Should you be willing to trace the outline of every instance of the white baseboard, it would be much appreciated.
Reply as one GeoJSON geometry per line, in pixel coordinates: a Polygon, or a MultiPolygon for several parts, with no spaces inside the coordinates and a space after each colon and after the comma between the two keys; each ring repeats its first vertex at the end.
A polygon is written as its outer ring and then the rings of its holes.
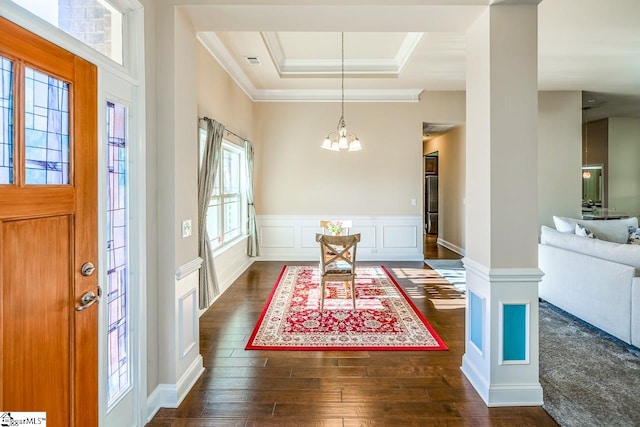
{"type": "Polygon", "coordinates": [[[492,407],[532,406],[543,406],[543,390],[540,384],[517,384],[513,385],[495,385],[490,387],[489,392],[489,402],[487,406],[492,407]]]}
{"type": "MultiPolygon", "coordinates": [[[[244,263],[236,268],[231,274],[224,277],[223,282],[218,282],[220,292],[212,301],[210,306],[214,304],[229,288],[240,276],[243,273],[255,262],[256,258],[247,257],[244,263]]],[[[199,310],[199,318],[209,309],[207,308],[205,309],[199,310]]]]}
{"type": "Polygon", "coordinates": [[[255,259],[251,257],[247,257],[247,259],[240,265],[236,267],[236,269],[231,272],[231,274],[225,277],[223,282],[219,284],[221,292],[216,298],[216,299],[230,287],[240,276],[242,274],[254,263],[255,259]]]}
{"type": "Polygon", "coordinates": [[[451,243],[443,239],[439,238],[437,238],[437,244],[438,244],[452,251],[457,253],[462,256],[466,256],[465,249],[451,243]]]}
{"type": "Polygon", "coordinates": [[[147,400],[147,423],[153,418],[160,408],[177,408],[198,379],[204,371],[202,355],[198,355],[197,357],[184,374],[175,384],[159,384],[153,392],[149,396],[147,400]]]}

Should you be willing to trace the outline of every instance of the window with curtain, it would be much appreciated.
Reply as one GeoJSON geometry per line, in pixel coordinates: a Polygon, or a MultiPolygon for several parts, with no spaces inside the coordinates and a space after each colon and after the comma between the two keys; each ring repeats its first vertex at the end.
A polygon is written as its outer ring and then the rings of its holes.
{"type": "MultiPolygon", "coordinates": [[[[245,192],[246,186],[244,149],[237,145],[224,140],[222,144],[222,151],[221,162],[216,179],[213,194],[210,200],[209,209],[207,213],[207,228],[213,250],[218,249],[246,234],[247,213],[245,192]]],[[[199,137],[200,153],[200,162],[202,162],[203,147],[206,141],[206,130],[200,129],[199,137]]]]}

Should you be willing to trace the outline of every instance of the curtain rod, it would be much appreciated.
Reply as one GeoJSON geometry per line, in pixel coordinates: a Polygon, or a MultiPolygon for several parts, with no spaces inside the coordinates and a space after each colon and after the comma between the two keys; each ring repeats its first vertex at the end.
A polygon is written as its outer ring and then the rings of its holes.
{"type": "MultiPolygon", "coordinates": [[[[233,135],[243,141],[246,141],[246,139],[233,132],[229,130],[225,127],[225,132],[229,133],[229,134],[233,135]]],[[[206,120],[209,118],[205,116],[206,117],[199,117],[199,120],[206,120]]]]}

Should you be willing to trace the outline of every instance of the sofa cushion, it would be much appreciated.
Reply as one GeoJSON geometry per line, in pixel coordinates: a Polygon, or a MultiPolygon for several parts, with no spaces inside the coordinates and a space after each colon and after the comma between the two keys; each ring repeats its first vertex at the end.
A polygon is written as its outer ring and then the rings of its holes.
{"type": "Polygon", "coordinates": [[[568,250],[598,258],[631,266],[640,269],[640,245],[635,245],[621,244],[595,239],[586,239],[573,234],[563,233],[546,226],[542,226],[540,243],[568,250]]]}
{"type": "Polygon", "coordinates": [[[627,243],[636,245],[640,245],[640,228],[631,226],[629,228],[629,239],[627,243]]]}
{"type": "Polygon", "coordinates": [[[636,217],[614,220],[582,220],[564,217],[553,216],[553,220],[557,230],[563,233],[575,233],[575,226],[578,224],[588,229],[595,234],[596,238],[617,243],[627,243],[629,236],[629,227],[638,227],[638,218],[636,217]]]}
{"type": "Polygon", "coordinates": [[[571,234],[575,233],[576,219],[569,218],[557,216],[553,216],[553,219],[556,230],[563,233],[571,233],[571,234]]]}
{"type": "Polygon", "coordinates": [[[575,229],[575,234],[580,237],[585,237],[595,239],[596,237],[594,233],[590,230],[588,228],[584,227],[579,224],[576,224],[575,229]]]}

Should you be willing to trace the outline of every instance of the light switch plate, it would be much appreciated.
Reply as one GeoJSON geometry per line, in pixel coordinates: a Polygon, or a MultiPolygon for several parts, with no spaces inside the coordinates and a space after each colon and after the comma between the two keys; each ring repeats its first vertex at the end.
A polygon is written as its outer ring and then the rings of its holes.
{"type": "Polygon", "coordinates": [[[182,223],[182,237],[185,238],[191,236],[192,232],[192,224],[190,219],[188,220],[184,220],[182,223]]]}

